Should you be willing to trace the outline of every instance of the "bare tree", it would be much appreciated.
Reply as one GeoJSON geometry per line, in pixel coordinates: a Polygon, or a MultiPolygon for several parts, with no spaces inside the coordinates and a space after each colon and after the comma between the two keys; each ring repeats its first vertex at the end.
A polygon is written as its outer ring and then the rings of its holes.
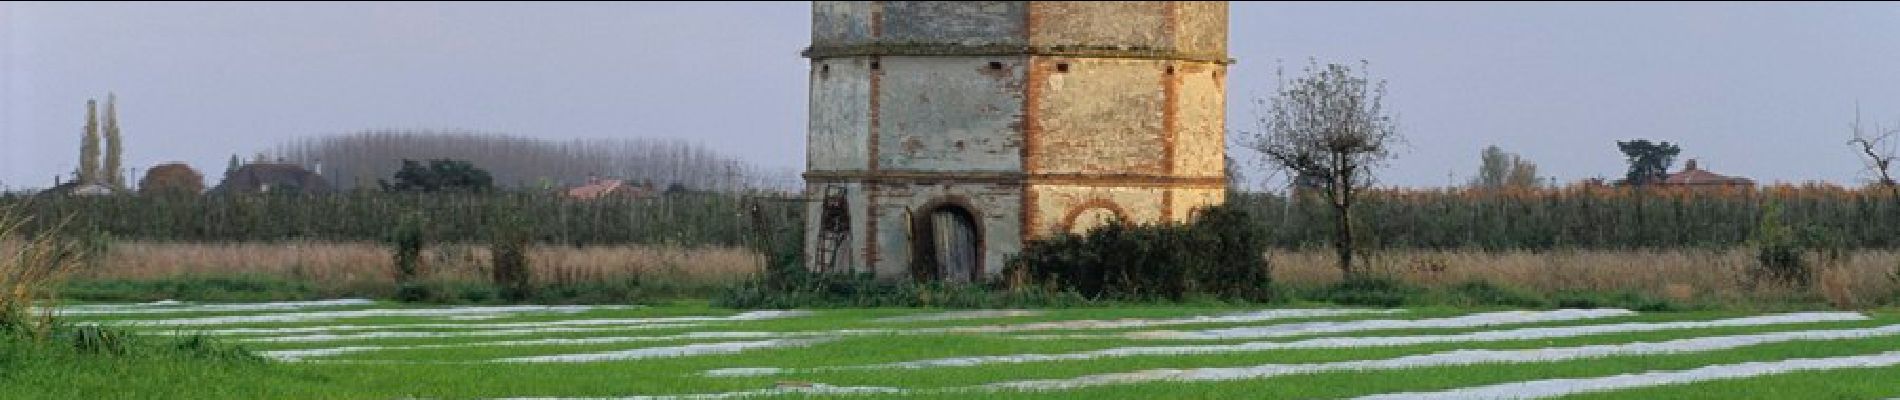
{"type": "Polygon", "coordinates": [[[1257,117],[1258,131],[1251,133],[1249,147],[1261,153],[1271,166],[1288,173],[1297,186],[1318,190],[1334,209],[1336,228],[1334,244],[1342,274],[1349,279],[1361,277],[1352,262],[1356,244],[1352,210],[1358,196],[1375,182],[1374,169],[1394,157],[1392,149],[1402,141],[1393,118],[1387,115],[1382,102],[1386,92],[1384,81],[1371,82],[1362,71],[1356,74],[1350,67],[1338,64],[1319,65],[1314,60],[1304,76],[1289,82],[1281,71],[1278,92],[1269,100],[1257,100],[1256,105],[1265,109],[1265,113],[1257,117]]]}
{"type": "Polygon", "coordinates": [[[1890,171],[1896,157],[1895,142],[1896,135],[1900,135],[1900,127],[1888,128],[1876,124],[1871,130],[1865,129],[1862,124],[1859,109],[1857,105],[1855,121],[1850,125],[1853,137],[1848,143],[1860,150],[1868,169],[1878,175],[1879,183],[1892,191],[1896,201],[1900,201],[1900,187],[1892,176],[1890,171]]]}

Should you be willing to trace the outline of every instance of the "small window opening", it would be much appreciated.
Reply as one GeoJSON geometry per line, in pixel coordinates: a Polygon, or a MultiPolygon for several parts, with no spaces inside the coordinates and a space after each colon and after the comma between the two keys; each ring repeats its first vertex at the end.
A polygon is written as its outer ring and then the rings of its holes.
{"type": "Polygon", "coordinates": [[[828,75],[830,69],[828,64],[822,64],[820,70],[820,75],[823,76],[828,75]]]}
{"type": "Polygon", "coordinates": [[[874,70],[878,70],[881,66],[879,61],[874,61],[870,63],[870,69],[874,70]]]}
{"type": "Polygon", "coordinates": [[[1058,63],[1056,66],[1057,72],[1065,73],[1069,71],[1069,63],[1058,63]]]}
{"type": "Polygon", "coordinates": [[[1175,73],[1175,67],[1171,65],[1165,68],[1165,74],[1168,75],[1174,75],[1175,73]]]}
{"type": "Polygon", "coordinates": [[[1000,70],[1003,66],[1001,62],[995,62],[993,61],[988,63],[989,69],[996,70],[1000,70]]]}

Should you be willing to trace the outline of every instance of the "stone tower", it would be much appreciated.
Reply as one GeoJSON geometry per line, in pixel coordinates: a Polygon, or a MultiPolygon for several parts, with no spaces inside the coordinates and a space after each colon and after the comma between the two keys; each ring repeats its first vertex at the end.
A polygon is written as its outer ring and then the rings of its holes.
{"type": "Polygon", "coordinates": [[[816,1],[813,6],[811,46],[802,54],[811,61],[807,187],[810,203],[806,255],[809,268],[876,273],[881,279],[915,278],[968,281],[999,274],[1006,260],[1032,238],[1089,228],[1113,217],[1132,223],[1185,220],[1194,208],[1224,200],[1225,83],[1228,10],[1226,2],[816,1]]]}

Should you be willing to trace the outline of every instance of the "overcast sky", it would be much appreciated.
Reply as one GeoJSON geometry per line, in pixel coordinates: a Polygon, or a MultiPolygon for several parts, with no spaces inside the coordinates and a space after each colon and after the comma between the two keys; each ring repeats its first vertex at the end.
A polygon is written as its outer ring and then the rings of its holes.
{"type": "MultiPolygon", "coordinates": [[[[215,180],[232,154],[252,154],[291,139],[382,128],[465,129],[543,138],[672,137],[696,140],[768,167],[798,168],[804,161],[807,61],[796,55],[809,41],[810,3],[78,3],[0,2],[0,187],[44,187],[75,168],[86,100],[117,93],[128,168],[182,160],[215,180]]],[[[1295,70],[1306,61],[1370,62],[1372,75],[1389,80],[1389,102],[1411,143],[1383,174],[1387,185],[1442,186],[1465,180],[1476,170],[1479,150],[1490,143],[1520,154],[1560,181],[1619,176],[1625,167],[1613,141],[1640,138],[1672,141],[1710,170],[1771,182],[1828,181],[1858,185],[1867,177],[1845,141],[1857,101],[1868,120],[1900,125],[1900,3],[1233,3],[1231,37],[1230,132],[1252,129],[1250,99],[1271,91],[1276,59],[1295,70]]]]}

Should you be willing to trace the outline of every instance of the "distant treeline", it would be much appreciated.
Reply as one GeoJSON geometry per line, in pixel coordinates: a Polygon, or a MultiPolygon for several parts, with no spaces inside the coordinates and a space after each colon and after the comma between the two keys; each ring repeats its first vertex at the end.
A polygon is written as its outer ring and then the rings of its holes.
{"type": "Polygon", "coordinates": [[[375,188],[379,179],[389,179],[405,159],[462,159],[490,173],[497,186],[522,188],[561,187],[583,184],[590,175],[651,183],[660,189],[676,184],[699,190],[734,191],[749,188],[783,188],[797,185],[796,171],[768,170],[698,144],[680,140],[639,138],[578,140],[559,142],[495,134],[452,131],[404,131],[386,130],[302,139],[278,146],[275,153],[285,161],[314,168],[321,161],[321,174],[339,189],[375,188]]]}
{"type": "MultiPolygon", "coordinates": [[[[575,202],[544,193],[502,192],[487,194],[418,194],[365,191],[313,196],[257,195],[162,197],[117,196],[40,198],[0,197],[0,207],[23,205],[39,226],[70,214],[76,226],[97,228],[123,239],[174,241],[380,240],[403,212],[420,211],[430,219],[430,236],[437,241],[479,241],[496,213],[514,213],[530,221],[542,242],[578,244],[671,243],[686,245],[741,245],[767,231],[796,237],[802,223],[800,199],[781,197],[755,197],[721,193],[687,192],[650,198],[614,198],[575,202]],[[765,220],[754,220],[752,205],[758,205],[765,220]]],[[[1636,189],[1625,187],[1500,190],[1376,191],[1368,194],[1357,217],[1369,248],[1432,249],[1609,249],[1743,246],[1753,238],[1770,203],[1781,208],[1782,222],[1803,234],[1846,248],[1900,248],[1900,203],[1885,191],[1821,187],[1780,187],[1718,190],[1636,189]]],[[[1243,193],[1233,199],[1249,212],[1274,247],[1327,247],[1333,227],[1328,206],[1315,196],[1292,202],[1283,195],[1243,193]]]]}

